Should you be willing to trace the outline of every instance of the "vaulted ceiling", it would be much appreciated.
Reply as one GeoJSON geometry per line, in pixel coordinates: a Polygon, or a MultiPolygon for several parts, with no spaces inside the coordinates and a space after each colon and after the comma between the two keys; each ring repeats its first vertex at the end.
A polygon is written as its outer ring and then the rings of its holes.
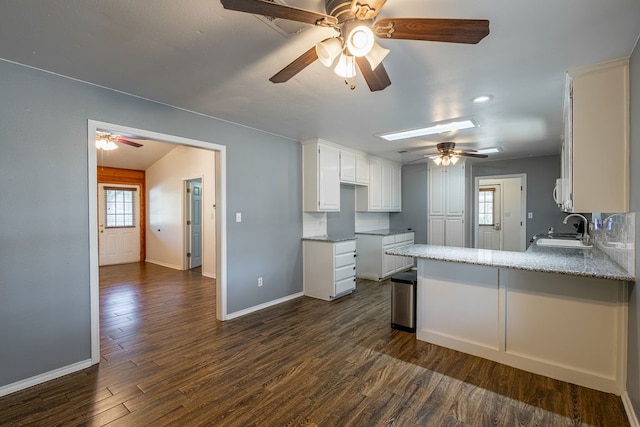
{"type": "MultiPolygon", "coordinates": [[[[336,34],[332,29],[303,25],[300,32],[286,37],[257,16],[224,9],[218,0],[15,0],[2,2],[0,17],[0,58],[35,67],[297,140],[320,138],[404,163],[418,158],[421,152],[410,150],[416,147],[432,148],[437,142],[453,140],[465,148],[500,146],[505,150],[492,158],[553,154],[559,152],[562,129],[564,70],[630,55],[640,32],[640,0],[542,0],[525,2],[509,0],[388,0],[378,18],[404,17],[489,19],[491,33],[477,45],[401,40],[378,40],[379,44],[391,51],[383,62],[392,84],[381,92],[371,92],[360,74],[356,75],[354,91],[329,69],[316,61],[285,83],[273,84],[268,79],[320,40],[336,34]],[[431,123],[461,117],[475,119],[478,128],[396,142],[386,142],[374,135],[385,132],[421,127],[431,123]],[[484,93],[494,96],[487,104],[472,104],[471,99],[484,93]]],[[[287,5],[324,12],[323,0],[286,0],[287,5]]]]}

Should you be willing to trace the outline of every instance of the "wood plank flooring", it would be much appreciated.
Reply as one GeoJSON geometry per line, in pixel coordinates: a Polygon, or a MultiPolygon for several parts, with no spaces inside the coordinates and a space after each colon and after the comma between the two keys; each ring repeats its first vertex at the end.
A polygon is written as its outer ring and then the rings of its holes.
{"type": "Polygon", "coordinates": [[[415,340],[415,335],[390,329],[390,283],[360,281],[355,294],[330,302],[304,297],[230,321],[220,322],[215,319],[215,282],[192,271],[181,272],[149,264],[101,267],[101,363],[97,366],[0,398],[0,426],[296,426],[629,426],[620,397],[561,382],[415,340]]]}

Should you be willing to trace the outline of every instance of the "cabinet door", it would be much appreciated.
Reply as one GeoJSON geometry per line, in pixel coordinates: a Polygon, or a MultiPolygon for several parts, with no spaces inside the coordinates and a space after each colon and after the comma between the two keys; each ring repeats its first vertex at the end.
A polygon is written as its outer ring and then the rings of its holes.
{"type": "Polygon", "coordinates": [[[392,255],[387,255],[385,252],[388,250],[393,248],[396,245],[394,244],[383,246],[383,271],[382,278],[392,274],[396,271],[397,265],[397,257],[392,255]]]}
{"type": "Polygon", "coordinates": [[[464,236],[464,222],[462,217],[445,217],[445,245],[448,246],[465,247],[464,236]]]}
{"type": "Polygon", "coordinates": [[[340,211],[340,185],[339,181],[340,165],[340,150],[331,147],[320,145],[319,150],[318,166],[319,176],[318,184],[319,206],[319,210],[336,211],[340,211]]]}
{"type": "Polygon", "coordinates": [[[445,190],[444,194],[445,198],[445,205],[446,215],[464,215],[465,189],[465,174],[463,165],[455,165],[444,168],[445,182],[445,190]]]}
{"type": "Polygon", "coordinates": [[[368,188],[369,210],[382,210],[382,162],[376,159],[370,159],[369,164],[369,186],[368,188]]]}
{"type": "Polygon", "coordinates": [[[367,157],[356,155],[355,162],[356,160],[356,183],[364,185],[369,184],[369,160],[367,157]]]}
{"type": "Polygon", "coordinates": [[[391,210],[397,211],[401,211],[401,195],[402,191],[401,184],[401,165],[392,165],[391,184],[391,210]]]}
{"type": "Polygon", "coordinates": [[[429,217],[428,226],[428,243],[434,245],[445,245],[445,224],[443,216],[437,216],[433,217],[429,217]]]}
{"type": "Polygon", "coordinates": [[[392,165],[388,163],[383,162],[381,166],[382,172],[382,209],[387,211],[391,210],[392,204],[392,165]]]}
{"type": "Polygon", "coordinates": [[[429,207],[429,215],[445,215],[445,179],[444,168],[435,166],[433,167],[429,167],[428,172],[429,181],[428,185],[429,191],[428,197],[429,207]]]}
{"type": "Polygon", "coordinates": [[[356,183],[356,154],[346,151],[340,151],[340,181],[345,182],[352,183],[356,183]]]}

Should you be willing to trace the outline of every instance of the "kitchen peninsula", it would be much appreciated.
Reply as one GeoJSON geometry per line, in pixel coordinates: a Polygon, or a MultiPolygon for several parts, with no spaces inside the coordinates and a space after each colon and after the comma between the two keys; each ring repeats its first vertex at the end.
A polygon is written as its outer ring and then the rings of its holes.
{"type": "Polygon", "coordinates": [[[388,250],[388,254],[418,258],[417,339],[446,347],[553,378],[620,395],[624,389],[627,325],[627,282],[635,279],[595,247],[591,249],[573,249],[543,248],[533,244],[527,252],[516,252],[424,245],[411,245],[388,250]]]}

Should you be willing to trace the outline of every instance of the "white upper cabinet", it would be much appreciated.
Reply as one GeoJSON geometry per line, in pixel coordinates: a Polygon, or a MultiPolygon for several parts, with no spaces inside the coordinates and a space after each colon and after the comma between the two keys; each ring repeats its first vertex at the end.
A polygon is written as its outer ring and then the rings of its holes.
{"type": "Polygon", "coordinates": [[[465,200],[465,168],[464,163],[460,162],[458,164],[445,167],[432,165],[428,165],[428,202],[429,208],[427,238],[429,244],[438,245],[465,247],[465,224],[464,220],[465,200]]]}
{"type": "Polygon", "coordinates": [[[369,160],[367,157],[360,155],[356,155],[356,184],[365,185],[369,185],[369,160]]]}
{"type": "Polygon", "coordinates": [[[340,150],[334,147],[318,142],[305,142],[303,145],[303,210],[310,212],[340,211],[340,150]]]}
{"type": "Polygon", "coordinates": [[[376,158],[369,158],[369,183],[368,187],[358,187],[356,190],[356,211],[381,212],[397,212],[401,211],[401,165],[396,163],[383,160],[376,158]]]}
{"type": "Polygon", "coordinates": [[[562,207],[564,211],[585,213],[598,212],[629,212],[629,68],[628,57],[574,70],[568,72],[566,97],[565,122],[565,139],[563,143],[562,178],[563,178],[562,207]]]}
{"type": "Polygon", "coordinates": [[[429,215],[464,215],[465,197],[465,177],[464,164],[459,164],[446,167],[438,166],[430,166],[428,170],[429,186],[429,215]]]}
{"type": "Polygon", "coordinates": [[[360,185],[368,185],[369,181],[369,161],[365,156],[346,150],[340,150],[340,182],[349,183],[360,185]]]}
{"type": "Polygon", "coordinates": [[[340,153],[340,182],[352,183],[356,183],[356,154],[348,151],[342,150],[340,153]]]}

